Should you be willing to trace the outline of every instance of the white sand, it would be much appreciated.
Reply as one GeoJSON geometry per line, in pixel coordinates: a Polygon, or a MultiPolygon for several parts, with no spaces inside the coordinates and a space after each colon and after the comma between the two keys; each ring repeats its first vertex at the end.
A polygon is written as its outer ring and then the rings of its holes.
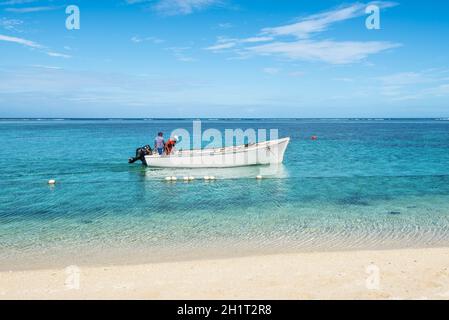
{"type": "Polygon", "coordinates": [[[0,299],[148,299],[366,299],[449,299],[449,247],[439,249],[416,249],[381,251],[327,252],[288,254],[225,259],[107,267],[80,267],[79,280],[79,289],[74,288],[77,284],[77,273],[72,278],[66,274],[66,270],[49,270],[0,272],[0,299]]]}

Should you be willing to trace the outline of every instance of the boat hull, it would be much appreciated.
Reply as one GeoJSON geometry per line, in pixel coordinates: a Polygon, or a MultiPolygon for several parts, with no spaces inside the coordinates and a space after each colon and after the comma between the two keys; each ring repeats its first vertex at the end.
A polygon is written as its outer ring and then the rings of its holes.
{"type": "Polygon", "coordinates": [[[278,164],[283,162],[284,155],[290,140],[289,138],[269,141],[243,146],[209,149],[181,151],[177,151],[170,155],[153,155],[145,156],[146,165],[150,167],[173,168],[221,168],[257,165],[278,164]]]}

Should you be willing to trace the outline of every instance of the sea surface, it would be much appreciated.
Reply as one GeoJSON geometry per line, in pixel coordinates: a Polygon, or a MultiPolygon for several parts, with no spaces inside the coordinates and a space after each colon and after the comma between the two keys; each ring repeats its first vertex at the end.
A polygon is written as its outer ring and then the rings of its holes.
{"type": "Polygon", "coordinates": [[[2,119],[0,123],[0,270],[15,270],[76,265],[98,265],[123,264],[321,250],[343,250],[449,246],[449,121],[430,119],[203,119],[202,129],[214,128],[224,133],[225,129],[278,129],[280,137],[292,137],[282,165],[224,169],[150,169],[138,163],[129,166],[127,159],[140,145],[151,144],[158,131],[168,134],[177,127],[192,131],[192,119],[79,120],[73,119],[2,119]],[[173,175],[198,177],[194,182],[165,182],[164,177],[173,175]],[[218,180],[206,182],[201,179],[205,175],[214,175],[218,180]],[[48,179],[57,179],[54,187],[47,184],[48,179]],[[254,179],[259,174],[264,176],[263,180],[254,179]]]}

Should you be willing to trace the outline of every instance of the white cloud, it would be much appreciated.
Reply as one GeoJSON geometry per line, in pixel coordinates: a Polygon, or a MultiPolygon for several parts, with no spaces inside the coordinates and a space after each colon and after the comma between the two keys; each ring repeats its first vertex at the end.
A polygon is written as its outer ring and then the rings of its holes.
{"type": "Polygon", "coordinates": [[[0,34],[0,41],[10,42],[13,43],[18,44],[34,49],[39,49],[39,51],[44,52],[48,55],[54,57],[71,58],[71,56],[66,54],[59,53],[51,51],[48,51],[48,48],[40,44],[30,40],[22,38],[14,37],[3,35],[0,34]]]}
{"type": "Polygon", "coordinates": [[[308,38],[311,34],[325,31],[333,23],[356,17],[363,7],[363,4],[356,4],[351,6],[333,11],[326,12],[321,14],[313,15],[302,19],[297,23],[276,27],[266,28],[262,29],[262,33],[277,36],[285,36],[290,35],[299,38],[308,38]]]}
{"type": "Polygon", "coordinates": [[[267,67],[263,69],[263,72],[268,74],[273,75],[277,74],[281,71],[280,70],[279,68],[269,67],[267,67]]]}
{"type": "Polygon", "coordinates": [[[423,83],[431,81],[433,81],[433,79],[429,78],[429,76],[423,73],[413,72],[400,72],[402,73],[397,73],[377,78],[385,85],[394,86],[400,86],[414,84],[423,83]]]}
{"type": "Polygon", "coordinates": [[[221,43],[218,43],[212,46],[205,48],[207,50],[214,51],[218,51],[226,49],[229,49],[234,47],[238,44],[235,42],[225,42],[221,43]]]}
{"type": "MultiPolygon", "coordinates": [[[[369,4],[357,3],[349,5],[318,14],[311,15],[300,19],[296,23],[275,27],[263,28],[257,36],[240,39],[230,39],[219,37],[215,44],[204,49],[215,52],[230,51],[237,55],[239,59],[247,58],[253,55],[274,55],[281,56],[296,60],[320,61],[332,64],[345,64],[361,62],[370,55],[379,53],[402,45],[396,43],[381,41],[351,41],[319,40],[311,39],[312,35],[328,30],[332,24],[365,15],[365,8],[369,4]]],[[[368,3],[375,4],[382,8],[387,8],[397,5],[392,2],[379,1],[368,3]]]]}
{"type": "Polygon", "coordinates": [[[43,46],[37,43],[26,39],[15,37],[8,36],[4,35],[0,35],[0,41],[4,41],[9,42],[20,44],[31,48],[43,48],[43,46]]]}
{"type": "Polygon", "coordinates": [[[4,1],[0,3],[1,6],[23,4],[27,4],[32,3],[37,1],[39,0],[10,0],[8,1],[4,1]]]}
{"type": "Polygon", "coordinates": [[[131,4],[136,4],[141,3],[148,2],[148,0],[125,0],[126,2],[127,3],[133,5],[131,4]]]}
{"type": "MultiPolygon", "coordinates": [[[[150,4],[149,7],[160,14],[169,16],[176,15],[187,15],[214,5],[220,4],[224,0],[125,0],[126,3],[131,5],[140,4],[150,4]]],[[[222,24],[224,29],[229,26],[225,24],[222,24]]]]}
{"type": "MultiPolygon", "coordinates": [[[[299,20],[299,21],[295,23],[277,27],[264,28],[261,33],[275,36],[293,36],[302,39],[308,38],[315,33],[326,31],[332,24],[365,15],[365,9],[368,4],[356,3],[351,5],[342,7],[318,14],[308,16],[299,20]]],[[[397,4],[390,2],[373,2],[369,4],[376,4],[381,8],[385,8],[394,6],[397,4]]]]}
{"type": "Polygon", "coordinates": [[[9,31],[19,32],[19,30],[17,27],[23,24],[23,22],[22,20],[14,19],[9,19],[4,17],[0,19],[0,27],[5,29],[9,31]]]}
{"type": "Polygon", "coordinates": [[[267,42],[273,40],[273,37],[261,36],[257,37],[252,37],[240,40],[241,43],[252,43],[263,42],[267,42]]]}
{"type": "Polygon", "coordinates": [[[185,15],[193,13],[195,11],[201,10],[207,7],[220,3],[222,1],[216,0],[159,0],[153,7],[156,11],[164,15],[185,15]]]}
{"type": "Polygon", "coordinates": [[[350,41],[344,42],[328,41],[319,41],[303,40],[305,41],[285,42],[275,42],[246,48],[249,51],[259,55],[267,55],[278,54],[293,59],[312,61],[322,61],[333,64],[344,64],[358,62],[369,56],[367,55],[378,53],[389,49],[398,47],[400,45],[394,43],[373,41],[369,42],[354,42],[350,41]]]}
{"type": "Polygon", "coordinates": [[[44,69],[55,70],[60,70],[63,68],[54,66],[40,65],[31,65],[31,67],[44,69]]]}
{"type": "Polygon", "coordinates": [[[0,96],[16,104],[27,105],[32,101],[43,101],[47,105],[59,104],[67,102],[82,108],[88,108],[84,111],[88,113],[90,107],[86,107],[85,103],[94,103],[97,111],[98,103],[103,104],[107,107],[111,105],[118,105],[122,106],[139,105],[145,106],[167,104],[177,105],[186,102],[187,93],[192,91],[192,100],[196,97],[196,92],[204,92],[204,83],[190,78],[175,78],[160,74],[146,75],[140,75],[67,70],[59,68],[37,65],[32,67],[11,69],[5,68],[0,69],[0,96]]]}
{"type": "Polygon", "coordinates": [[[17,13],[29,13],[47,11],[56,10],[62,8],[58,6],[41,6],[39,7],[34,7],[14,8],[5,8],[4,10],[8,12],[17,13]]]}
{"type": "Polygon", "coordinates": [[[376,78],[374,79],[380,83],[380,94],[384,96],[388,97],[394,101],[398,101],[422,99],[432,97],[440,97],[449,95],[449,84],[447,84],[446,71],[439,69],[431,69],[418,72],[400,72],[376,78]]]}
{"type": "Polygon", "coordinates": [[[151,42],[155,44],[163,43],[165,41],[156,37],[142,37],[144,38],[137,36],[133,36],[131,39],[132,42],[137,43],[147,42],[151,42]]]}
{"type": "Polygon", "coordinates": [[[448,96],[449,94],[449,84],[443,84],[433,88],[427,89],[425,93],[431,94],[438,97],[444,96],[448,96]]]}
{"type": "Polygon", "coordinates": [[[196,61],[196,59],[188,55],[186,52],[192,48],[189,47],[169,47],[164,49],[169,50],[176,59],[177,60],[183,62],[189,62],[196,61]]]}
{"type": "Polygon", "coordinates": [[[51,56],[52,57],[70,58],[72,57],[70,55],[54,52],[50,51],[46,53],[48,54],[47,55],[51,56]]]}
{"type": "Polygon", "coordinates": [[[220,23],[218,24],[218,28],[224,29],[228,29],[233,27],[232,23],[226,22],[228,23],[220,23]]]}
{"type": "Polygon", "coordinates": [[[223,37],[219,37],[214,45],[205,48],[205,50],[215,51],[219,51],[227,49],[233,48],[240,44],[246,44],[262,42],[267,42],[273,40],[273,38],[271,37],[253,37],[242,39],[227,38],[223,37]]]}

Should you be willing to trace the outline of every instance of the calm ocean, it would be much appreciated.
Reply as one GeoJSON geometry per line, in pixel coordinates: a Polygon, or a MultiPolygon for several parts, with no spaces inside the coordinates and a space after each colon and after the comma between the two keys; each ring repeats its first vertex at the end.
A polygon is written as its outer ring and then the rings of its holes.
{"type": "Polygon", "coordinates": [[[192,120],[0,120],[0,270],[8,270],[76,265],[89,265],[177,260],[283,252],[449,246],[449,121],[425,120],[387,120],[203,120],[203,129],[277,128],[281,137],[292,137],[283,165],[278,168],[253,167],[230,169],[171,170],[146,168],[139,164],[129,165],[127,160],[137,147],[151,142],[158,131],[169,132],[177,128],[192,129],[192,120]],[[212,182],[203,181],[168,183],[162,180],[169,174],[181,177],[186,174],[198,177],[213,173],[219,180],[212,182]],[[47,185],[47,180],[57,179],[56,187],[47,185]],[[266,179],[258,181],[254,178],[261,173],[266,179]],[[311,135],[319,136],[317,142],[310,139],[311,135]]]}

